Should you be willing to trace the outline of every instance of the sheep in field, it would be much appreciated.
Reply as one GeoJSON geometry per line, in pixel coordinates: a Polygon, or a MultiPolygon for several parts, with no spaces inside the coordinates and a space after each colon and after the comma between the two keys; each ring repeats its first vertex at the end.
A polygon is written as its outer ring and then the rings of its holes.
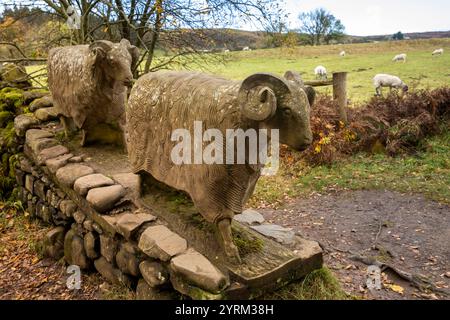
{"type": "Polygon", "coordinates": [[[404,61],[402,62],[406,63],[407,57],[408,56],[404,53],[400,54],[399,54],[395,56],[392,60],[393,62],[397,62],[404,61]]]}
{"type": "Polygon", "coordinates": [[[444,53],[444,49],[442,48],[438,49],[435,49],[437,50],[433,51],[432,55],[434,56],[441,55],[444,53]]]}
{"type": "Polygon", "coordinates": [[[314,70],[315,75],[317,79],[327,79],[327,71],[325,67],[321,65],[318,65],[314,70]]]}
{"type": "Polygon", "coordinates": [[[373,82],[376,92],[376,96],[381,96],[382,94],[382,88],[385,87],[389,87],[391,91],[392,89],[393,88],[398,89],[402,89],[403,93],[408,91],[408,87],[399,77],[391,75],[385,74],[378,74],[373,78],[373,82]]]}

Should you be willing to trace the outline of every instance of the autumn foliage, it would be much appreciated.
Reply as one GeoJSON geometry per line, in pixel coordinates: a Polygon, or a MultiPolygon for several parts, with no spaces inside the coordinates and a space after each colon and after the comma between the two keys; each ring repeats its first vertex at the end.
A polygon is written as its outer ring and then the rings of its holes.
{"type": "Polygon", "coordinates": [[[303,158],[310,165],[330,164],[339,159],[359,152],[380,153],[385,153],[392,156],[415,153],[421,149],[423,139],[429,136],[438,134],[450,119],[450,88],[445,87],[429,91],[425,90],[416,91],[402,97],[396,94],[392,94],[384,98],[374,97],[365,104],[355,108],[349,108],[348,113],[349,123],[346,127],[339,119],[338,109],[330,96],[320,95],[315,106],[312,111],[311,122],[314,139],[312,146],[302,154],[295,154],[287,149],[282,149],[282,155],[287,162],[293,162],[303,158]]]}

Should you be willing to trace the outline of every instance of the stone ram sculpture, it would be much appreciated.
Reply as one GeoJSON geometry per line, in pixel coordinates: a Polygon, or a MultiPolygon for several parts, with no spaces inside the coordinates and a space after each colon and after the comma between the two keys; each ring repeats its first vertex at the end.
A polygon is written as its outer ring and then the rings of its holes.
{"type": "MultiPolygon", "coordinates": [[[[253,192],[263,165],[239,164],[187,164],[175,165],[171,158],[171,153],[176,143],[170,138],[174,130],[182,128],[192,131],[194,121],[202,121],[204,130],[212,128],[220,130],[224,136],[227,129],[279,129],[280,142],[288,145],[297,150],[305,150],[312,142],[312,134],[310,126],[310,103],[299,75],[294,72],[287,72],[284,78],[269,74],[259,73],[250,76],[241,82],[232,81],[209,75],[195,73],[170,71],[146,74],[137,80],[130,94],[126,113],[127,117],[127,145],[130,162],[135,173],[147,172],[160,182],[188,193],[197,209],[205,220],[216,225],[226,255],[234,262],[240,262],[238,250],[232,239],[231,221],[234,215],[242,212],[244,205],[253,192]]],[[[310,98],[314,96],[309,87],[310,98]]]]}
{"type": "MultiPolygon", "coordinates": [[[[98,40],[89,45],[80,45],[54,48],[50,50],[48,58],[48,85],[56,108],[63,124],[66,134],[78,128],[82,129],[82,136],[81,145],[96,139],[103,134],[111,133],[111,129],[119,132],[124,129],[125,121],[125,104],[127,89],[132,84],[133,76],[132,72],[139,58],[139,50],[126,39],[122,39],[119,44],[104,40],[98,40]]],[[[124,138],[119,133],[119,139],[124,138]]]]}

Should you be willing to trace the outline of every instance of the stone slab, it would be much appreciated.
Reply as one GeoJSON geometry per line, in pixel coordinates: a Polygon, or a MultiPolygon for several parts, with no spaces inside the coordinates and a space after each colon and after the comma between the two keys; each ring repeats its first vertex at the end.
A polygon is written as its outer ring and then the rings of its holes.
{"type": "Polygon", "coordinates": [[[57,180],[62,184],[68,187],[72,188],[73,185],[76,180],[81,177],[94,173],[94,170],[90,167],[85,165],[79,164],[67,164],[67,165],[57,170],[56,175],[57,180]]]}
{"type": "Polygon", "coordinates": [[[251,209],[246,210],[240,214],[234,216],[234,220],[239,221],[237,222],[248,224],[248,225],[261,224],[265,222],[264,218],[260,213],[256,211],[251,209]]]}
{"type": "Polygon", "coordinates": [[[110,178],[107,177],[102,174],[96,173],[98,174],[93,174],[85,176],[82,177],[77,179],[74,184],[74,190],[79,194],[82,196],[86,196],[89,190],[95,188],[113,185],[114,181],[110,178]]]}
{"type": "Polygon", "coordinates": [[[182,238],[178,235],[170,230],[166,227],[162,225],[148,227],[144,232],[143,232],[139,240],[138,247],[146,254],[150,257],[159,259],[163,261],[168,261],[174,256],[178,254],[183,253],[187,248],[187,244],[186,240],[182,238]]]}
{"type": "Polygon", "coordinates": [[[190,249],[186,252],[175,257],[170,262],[170,267],[173,272],[179,275],[192,284],[209,292],[218,293],[226,287],[228,286],[229,282],[223,273],[218,269],[205,257],[194,249],[190,249]]]}
{"type": "Polygon", "coordinates": [[[120,185],[113,185],[111,186],[103,187],[91,189],[87,194],[86,199],[92,206],[97,212],[102,213],[106,212],[114,208],[117,202],[123,197],[125,193],[125,189],[120,185]]]}

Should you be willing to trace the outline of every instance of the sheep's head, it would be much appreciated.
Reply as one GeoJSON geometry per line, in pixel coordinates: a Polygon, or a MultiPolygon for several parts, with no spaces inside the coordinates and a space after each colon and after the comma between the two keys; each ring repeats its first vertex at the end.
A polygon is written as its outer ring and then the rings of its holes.
{"type": "Polygon", "coordinates": [[[406,85],[403,81],[402,83],[402,87],[401,85],[402,89],[403,92],[408,92],[409,88],[408,85],[406,85]]]}
{"type": "Polygon", "coordinates": [[[276,129],[280,129],[280,142],[288,145],[297,150],[305,150],[312,142],[312,134],[310,126],[310,106],[314,101],[315,93],[312,88],[305,88],[301,80],[300,76],[292,72],[287,72],[284,79],[271,74],[261,73],[255,74],[244,80],[239,91],[238,99],[243,115],[248,118],[255,121],[261,122],[261,128],[276,129]]]}
{"type": "Polygon", "coordinates": [[[123,39],[118,43],[113,43],[109,41],[101,40],[96,41],[89,46],[90,54],[93,68],[98,68],[110,79],[121,82],[127,86],[131,86],[133,78],[133,70],[136,66],[139,56],[139,50],[134,46],[132,46],[128,40],[123,39]]]}

